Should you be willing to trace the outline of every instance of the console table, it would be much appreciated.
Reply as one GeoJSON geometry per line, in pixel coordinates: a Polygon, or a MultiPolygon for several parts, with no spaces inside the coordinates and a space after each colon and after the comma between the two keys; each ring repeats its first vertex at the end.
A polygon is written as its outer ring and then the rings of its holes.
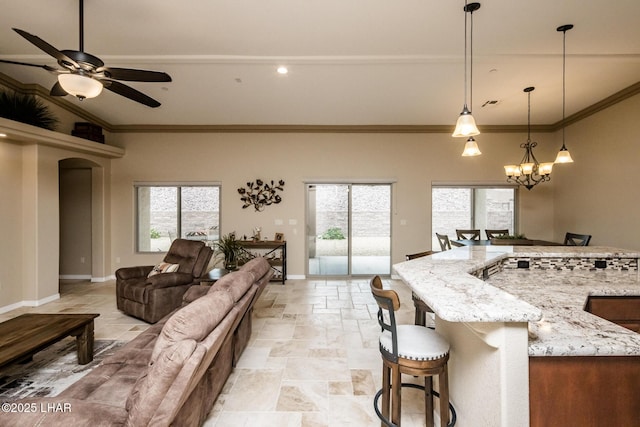
{"type": "Polygon", "coordinates": [[[250,259],[260,256],[264,257],[269,263],[274,272],[271,281],[276,281],[281,282],[284,286],[287,272],[287,266],[286,241],[251,241],[243,240],[238,242],[242,248],[244,256],[240,256],[241,259],[245,259],[245,262],[250,259]]]}

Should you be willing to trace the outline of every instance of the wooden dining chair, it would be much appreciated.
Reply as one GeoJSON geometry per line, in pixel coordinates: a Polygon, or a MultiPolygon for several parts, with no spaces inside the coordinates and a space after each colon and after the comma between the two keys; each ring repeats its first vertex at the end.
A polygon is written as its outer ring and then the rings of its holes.
{"type": "MultiPolygon", "coordinates": [[[[426,319],[427,313],[433,313],[433,310],[412,291],[412,298],[414,305],[415,311],[414,325],[426,326],[426,319]]],[[[407,254],[405,257],[407,261],[414,259],[431,255],[435,252],[431,251],[425,251],[421,252],[412,254],[407,254]]]]}
{"type": "Polygon", "coordinates": [[[449,238],[448,235],[444,234],[435,233],[439,243],[442,251],[450,250],[451,248],[451,243],[449,238]]]}
{"type": "Polygon", "coordinates": [[[567,232],[564,241],[564,245],[569,246],[588,246],[589,243],[592,236],[584,234],[579,234],[567,232]]]}
{"type": "Polygon", "coordinates": [[[508,229],[495,229],[489,230],[491,229],[486,229],[485,231],[487,239],[490,240],[497,237],[506,235],[510,234],[508,229]]]}
{"type": "Polygon", "coordinates": [[[459,240],[480,240],[480,230],[478,229],[456,229],[456,233],[458,241],[459,240]]]}

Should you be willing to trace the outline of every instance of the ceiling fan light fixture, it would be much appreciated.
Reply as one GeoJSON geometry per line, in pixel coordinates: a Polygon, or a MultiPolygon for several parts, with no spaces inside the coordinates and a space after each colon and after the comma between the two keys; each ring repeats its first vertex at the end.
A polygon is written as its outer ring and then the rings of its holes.
{"type": "Polygon", "coordinates": [[[103,86],[101,82],[92,78],[79,74],[60,74],[58,77],[58,81],[64,90],[71,95],[75,96],[82,100],[86,98],[95,98],[102,92],[103,86]]]}
{"type": "Polygon", "coordinates": [[[465,144],[465,145],[464,152],[463,150],[462,156],[466,157],[477,156],[482,154],[474,138],[470,136],[465,144]]]}

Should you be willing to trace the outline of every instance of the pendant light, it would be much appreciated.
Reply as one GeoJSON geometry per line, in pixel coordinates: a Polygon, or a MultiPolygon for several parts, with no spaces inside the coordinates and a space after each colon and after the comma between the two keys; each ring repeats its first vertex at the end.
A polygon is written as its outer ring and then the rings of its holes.
{"type": "Polygon", "coordinates": [[[462,154],[463,157],[476,156],[481,155],[481,152],[473,136],[470,136],[465,144],[465,146],[464,150],[462,154]]]}
{"type": "Polygon", "coordinates": [[[508,165],[504,166],[507,182],[512,182],[522,186],[530,190],[539,183],[549,181],[553,165],[553,162],[539,163],[533,152],[533,148],[537,146],[537,142],[531,140],[531,92],[536,89],[533,87],[528,87],[523,90],[528,95],[528,108],[527,131],[528,131],[526,143],[521,144],[520,147],[525,149],[525,153],[519,165],[508,165]]]}
{"type": "Polygon", "coordinates": [[[480,8],[481,4],[476,2],[467,4],[465,0],[465,5],[463,10],[465,11],[465,46],[464,59],[465,63],[464,72],[465,73],[464,80],[464,105],[457,121],[455,129],[452,135],[454,137],[463,137],[468,138],[480,134],[468,105],[472,107],[472,101],[467,105],[467,17],[466,13],[470,14],[471,31],[470,32],[470,60],[469,91],[472,100],[473,74],[473,13],[480,8]]]}
{"type": "Polygon", "coordinates": [[[562,74],[562,146],[557,155],[554,163],[573,163],[573,160],[565,144],[565,114],[566,70],[566,32],[574,27],[571,23],[566,25],[563,25],[557,28],[557,32],[563,31],[563,52],[562,57],[563,61],[562,74]]]}

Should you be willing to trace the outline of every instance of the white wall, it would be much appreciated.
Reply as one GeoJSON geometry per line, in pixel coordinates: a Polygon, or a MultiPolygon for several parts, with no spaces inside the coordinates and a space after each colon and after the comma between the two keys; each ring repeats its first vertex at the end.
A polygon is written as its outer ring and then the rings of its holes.
{"type": "Polygon", "coordinates": [[[560,184],[554,196],[556,238],[562,238],[567,231],[593,235],[590,245],[604,245],[636,250],[640,250],[640,145],[638,141],[637,122],[640,111],[640,95],[635,96],[574,124],[566,129],[566,143],[575,163],[555,167],[560,184]]]}
{"type": "Polygon", "coordinates": [[[97,166],[92,170],[92,207],[96,220],[92,226],[93,249],[91,253],[92,275],[101,279],[112,272],[104,270],[107,265],[104,251],[109,252],[110,242],[109,181],[104,179],[110,175],[110,161],[106,158],[36,143],[41,136],[56,133],[47,131],[38,131],[33,142],[6,139],[0,140],[0,184],[2,199],[0,206],[0,232],[2,236],[0,247],[1,264],[0,275],[0,313],[24,305],[39,305],[58,297],[59,279],[59,196],[58,161],[68,158],[81,158],[97,166]]]}
{"type": "Polygon", "coordinates": [[[0,254],[0,293],[2,300],[15,302],[22,300],[23,284],[23,240],[22,236],[23,224],[23,212],[22,169],[22,147],[19,145],[0,141],[0,193],[2,197],[0,204],[0,254]]]}
{"type": "MultiPolygon", "coordinates": [[[[267,236],[282,231],[289,243],[289,274],[304,275],[304,181],[309,180],[394,180],[392,262],[400,261],[405,254],[427,249],[430,241],[431,182],[504,183],[502,165],[519,161],[522,155],[519,145],[526,136],[521,133],[482,134],[477,138],[484,155],[476,158],[460,158],[463,142],[444,134],[374,133],[171,133],[157,134],[111,134],[111,141],[127,149],[124,158],[112,160],[52,148],[0,140],[0,232],[3,237],[0,247],[0,309],[22,301],[43,301],[58,294],[58,160],[71,157],[82,157],[99,165],[92,172],[92,192],[104,195],[101,200],[93,200],[92,251],[93,275],[103,280],[121,266],[151,264],[162,256],[135,254],[133,240],[133,181],[220,181],[222,185],[222,232],[248,233],[259,224],[267,236]],[[283,179],[287,182],[281,204],[269,207],[261,213],[241,209],[237,188],[256,178],[283,179]],[[285,225],[277,228],[273,222],[282,218],[285,225]],[[289,219],[298,220],[296,227],[288,225],[289,219]]],[[[533,238],[561,240],[567,230],[593,234],[592,245],[607,245],[640,250],[638,187],[640,172],[637,163],[640,151],[636,143],[635,119],[640,111],[640,94],[567,127],[567,144],[576,162],[569,165],[555,165],[552,182],[541,184],[530,191],[520,190],[519,231],[533,238]]],[[[536,152],[539,160],[553,159],[561,143],[558,133],[532,135],[540,144],[536,152]]]]}
{"type": "MultiPolygon", "coordinates": [[[[218,181],[222,183],[221,210],[221,233],[236,231],[238,235],[250,235],[253,227],[261,225],[263,235],[272,236],[276,231],[283,232],[288,243],[288,274],[298,276],[305,274],[305,202],[304,183],[311,180],[326,181],[340,180],[361,182],[387,180],[395,182],[392,212],[392,254],[394,263],[402,260],[405,254],[429,249],[431,240],[431,182],[470,183],[504,183],[503,164],[519,161],[523,153],[519,146],[525,136],[521,134],[487,134],[477,138],[484,155],[474,158],[461,158],[464,142],[447,134],[355,133],[168,133],[164,134],[125,134],[118,137],[126,152],[124,158],[112,160],[113,218],[113,269],[126,265],[146,265],[155,263],[161,258],[160,254],[134,254],[133,182],[138,181],[218,181]],[[262,213],[242,208],[237,189],[257,178],[272,180],[282,179],[286,182],[282,204],[269,206],[262,213]],[[275,226],[275,219],[283,219],[284,226],[275,226]],[[297,220],[297,226],[289,225],[289,219],[297,220]]],[[[554,185],[550,183],[521,196],[520,231],[533,238],[550,239],[553,235],[553,210],[551,202],[554,185]]],[[[552,158],[556,147],[551,135],[540,135],[540,159],[552,158]]]]}

